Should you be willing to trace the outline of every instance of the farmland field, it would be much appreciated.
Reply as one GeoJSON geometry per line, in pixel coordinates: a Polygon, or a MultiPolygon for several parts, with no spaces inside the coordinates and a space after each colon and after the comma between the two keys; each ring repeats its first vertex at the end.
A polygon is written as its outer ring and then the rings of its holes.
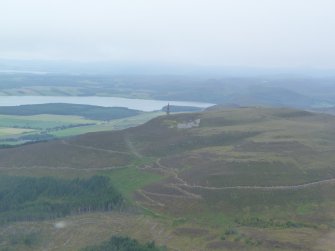
{"type": "Polygon", "coordinates": [[[33,132],[36,130],[30,129],[17,128],[9,127],[0,127],[0,137],[3,136],[18,135],[31,132],[33,132]]]}
{"type": "Polygon", "coordinates": [[[162,112],[141,112],[124,108],[109,108],[79,105],[55,104],[47,104],[45,105],[37,105],[18,107],[0,107],[0,145],[18,145],[23,143],[53,139],[78,135],[90,132],[118,130],[138,125],[162,114],[162,112]]]}
{"type": "Polygon", "coordinates": [[[3,127],[16,127],[14,126],[25,128],[42,129],[51,129],[57,127],[67,126],[75,124],[94,124],[100,122],[98,121],[85,119],[81,117],[77,116],[73,116],[55,115],[44,114],[44,115],[21,116],[7,115],[0,115],[0,126],[3,127]]]}

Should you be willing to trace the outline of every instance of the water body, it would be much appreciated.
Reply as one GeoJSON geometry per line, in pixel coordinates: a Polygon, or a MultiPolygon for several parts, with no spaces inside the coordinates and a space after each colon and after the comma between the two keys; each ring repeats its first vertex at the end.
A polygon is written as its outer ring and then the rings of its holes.
{"type": "Polygon", "coordinates": [[[87,96],[83,97],[73,96],[0,96],[0,106],[9,106],[28,105],[35,104],[58,103],[81,104],[89,105],[93,105],[107,107],[126,107],[130,109],[134,109],[144,111],[154,111],[159,110],[168,104],[178,106],[190,106],[204,108],[210,107],[215,104],[198,102],[178,101],[149,100],[143,99],[134,99],[114,97],[109,97],[87,96]]]}

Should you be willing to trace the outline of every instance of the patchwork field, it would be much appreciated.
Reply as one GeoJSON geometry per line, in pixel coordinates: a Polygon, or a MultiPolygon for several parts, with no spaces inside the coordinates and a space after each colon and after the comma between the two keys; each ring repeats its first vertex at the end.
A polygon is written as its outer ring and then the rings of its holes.
{"type": "Polygon", "coordinates": [[[2,233],[22,233],[22,240],[8,242],[13,237],[3,237],[0,241],[0,246],[12,250],[45,250],[47,245],[47,250],[76,250],[107,240],[114,235],[126,235],[144,242],[153,240],[160,246],[165,246],[171,250],[334,250],[335,216],[335,133],[335,116],[288,109],[248,108],[228,109],[212,108],[202,113],[179,114],[158,117],[140,126],[118,131],[90,133],[72,138],[0,150],[0,175],[40,177],[50,176],[62,179],[87,178],[97,175],[106,176],[125,199],[125,204],[115,212],[104,212],[98,211],[44,221],[12,222],[0,226],[2,233]],[[33,239],[32,244],[24,239],[33,239]],[[30,236],[28,229],[35,237],[30,236]]]}
{"type": "Polygon", "coordinates": [[[9,127],[1,127],[0,132],[0,137],[2,136],[6,136],[17,135],[33,132],[36,130],[30,129],[17,128],[9,127]]]}
{"type": "Polygon", "coordinates": [[[64,127],[76,124],[78,125],[87,124],[94,124],[99,121],[94,120],[90,120],[77,116],[52,115],[46,114],[44,115],[19,116],[11,115],[0,115],[0,126],[3,127],[5,126],[10,127],[23,127],[37,129],[50,129],[60,127],[64,127]]]}
{"type": "Polygon", "coordinates": [[[30,142],[40,141],[72,136],[78,135],[90,132],[117,130],[139,125],[149,120],[162,114],[162,112],[141,112],[124,108],[109,108],[81,105],[59,104],[46,104],[44,105],[31,105],[15,107],[0,107],[0,145],[17,145],[30,142]]]}

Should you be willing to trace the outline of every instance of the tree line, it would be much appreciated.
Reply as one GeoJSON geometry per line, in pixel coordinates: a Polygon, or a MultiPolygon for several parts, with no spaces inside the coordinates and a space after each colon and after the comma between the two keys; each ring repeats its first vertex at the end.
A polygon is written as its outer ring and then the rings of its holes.
{"type": "Polygon", "coordinates": [[[40,178],[32,177],[0,176],[0,222],[23,220],[29,220],[48,219],[58,217],[62,217],[71,214],[96,211],[109,211],[119,207],[123,204],[123,198],[121,194],[111,183],[108,177],[102,176],[94,176],[88,179],[64,179],[49,177],[44,177],[40,178]]]}

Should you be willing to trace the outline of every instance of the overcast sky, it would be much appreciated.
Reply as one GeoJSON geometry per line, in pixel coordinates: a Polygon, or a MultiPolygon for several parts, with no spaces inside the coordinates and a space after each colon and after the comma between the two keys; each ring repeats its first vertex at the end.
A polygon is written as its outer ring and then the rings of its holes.
{"type": "Polygon", "coordinates": [[[36,59],[125,62],[154,62],[198,65],[235,66],[305,67],[318,67],[335,68],[335,0],[330,0],[0,0],[0,58],[13,59],[36,59]]]}

